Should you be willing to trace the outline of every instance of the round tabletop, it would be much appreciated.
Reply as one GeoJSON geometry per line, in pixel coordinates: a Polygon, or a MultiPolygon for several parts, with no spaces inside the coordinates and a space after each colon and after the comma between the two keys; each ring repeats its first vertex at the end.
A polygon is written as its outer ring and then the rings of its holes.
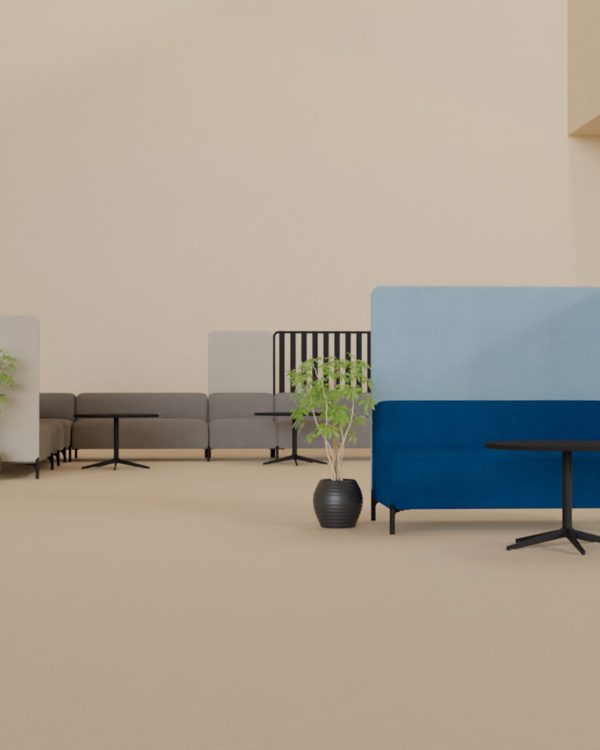
{"type": "Polygon", "coordinates": [[[600,440],[568,440],[515,440],[486,442],[485,447],[490,449],[507,450],[572,452],[580,451],[589,452],[600,451],[600,440]]]}

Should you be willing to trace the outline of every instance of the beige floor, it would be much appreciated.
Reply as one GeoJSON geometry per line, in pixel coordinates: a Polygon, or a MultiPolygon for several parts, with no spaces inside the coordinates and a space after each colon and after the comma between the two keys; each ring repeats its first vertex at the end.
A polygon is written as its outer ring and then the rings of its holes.
{"type": "MultiPolygon", "coordinates": [[[[370,524],[366,507],[356,530],[320,530],[311,508],[312,488],[324,472],[320,466],[263,466],[255,460],[153,461],[151,471],[128,469],[83,472],[75,462],[34,481],[25,470],[6,467],[0,477],[0,542],[2,675],[0,681],[0,750],[388,750],[461,750],[561,748],[588,750],[600,747],[600,549],[589,545],[585,559],[562,542],[508,554],[503,547],[516,535],[556,526],[556,511],[414,512],[400,516],[398,536],[387,535],[385,518],[370,524]]],[[[369,462],[355,459],[347,468],[369,494],[369,462]]],[[[600,511],[577,512],[578,526],[600,533],[600,511]]]]}

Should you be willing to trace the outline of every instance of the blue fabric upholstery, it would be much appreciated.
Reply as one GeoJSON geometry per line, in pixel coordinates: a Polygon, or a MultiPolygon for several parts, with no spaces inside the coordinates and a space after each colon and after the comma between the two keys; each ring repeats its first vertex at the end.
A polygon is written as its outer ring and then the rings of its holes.
{"type": "MultiPolygon", "coordinates": [[[[385,401],[377,404],[373,420],[373,497],[377,502],[400,509],[511,508],[561,507],[561,454],[557,452],[524,452],[491,450],[484,447],[487,441],[529,439],[600,439],[600,401],[385,401]]],[[[600,507],[600,453],[575,453],[573,458],[574,484],[574,506],[579,507],[600,507]]]]}

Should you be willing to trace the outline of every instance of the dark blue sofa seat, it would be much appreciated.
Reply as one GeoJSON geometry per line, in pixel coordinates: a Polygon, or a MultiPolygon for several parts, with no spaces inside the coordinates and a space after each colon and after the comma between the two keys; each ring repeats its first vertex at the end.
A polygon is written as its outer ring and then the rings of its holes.
{"type": "MultiPolygon", "coordinates": [[[[373,419],[372,499],[394,510],[470,508],[528,508],[561,507],[561,453],[497,451],[484,448],[487,441],[529,439],[600,439],[600,402],[592,401],[385,401],[377,404],[373,419]]],[[[574,481],[574,506],[579,507],[600,507],[600,453],[575,453],[573,461],[574,481]]]]}

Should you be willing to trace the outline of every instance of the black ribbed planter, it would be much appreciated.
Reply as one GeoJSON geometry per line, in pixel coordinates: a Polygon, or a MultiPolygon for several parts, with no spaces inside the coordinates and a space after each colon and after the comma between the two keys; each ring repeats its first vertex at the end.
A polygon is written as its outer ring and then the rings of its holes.
{"type": "Polygon", "coordinates": [[[314,509],[321,526],[325,528],[350,528],[355,526],[359,517],[362,507],[362,494],[358,483],[352,479],[337,480],[321,479],[316,487],[313,498],[314,509]]]}

